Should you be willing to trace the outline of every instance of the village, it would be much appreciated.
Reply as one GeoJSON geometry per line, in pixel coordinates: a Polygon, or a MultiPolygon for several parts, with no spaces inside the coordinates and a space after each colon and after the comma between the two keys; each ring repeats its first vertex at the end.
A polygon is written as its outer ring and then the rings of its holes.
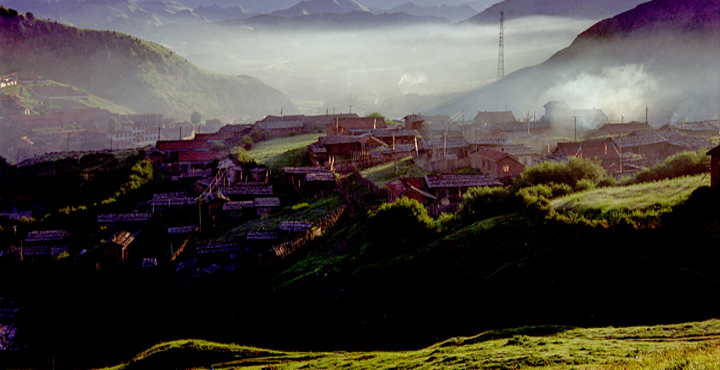
{"type": "MultiPolygon", "coordinates": [[[[406,197],[422,203],[433,217],[456,211],[470,187],[505,187],[529,167],[546,161],[567,162],[572,158],[592,159],[615,177],[630,175],[683,151],[709,150],[720,131],[717,121],[668,123],[656,129],[647,122],[612,123],[600,109],[574,109],[559,100],[546,103],[543,117],[517,119],[511,111],[479,111],[472,121],[441,115],[409,114],[397,121],[375,114],[364,117],[354,113],[310,115],[271,115],[251,124],[204,125],[202,134],[191,122],[177,122],[157,114],[118,115],[96,108],[52,111],[44,114],[30,114],[14,97],[2,94],[2,127],[23,128],[28,134],[13,139],[11,148],[4,148],[9,162],[14,163],[49,152],[72,153],[110,152],[121,149],[138,149],[152,168],[155,179],[166,192],[153,193],[136,202],[123,202],[112,206],[112,212],[92,213],[88,224],[69,223],[62,228],[50,228],[39,222],[27,222],[41,217],[32,200],[4,197],[0,216],[14,231],[12,239],[2,240],[0,259],[5,264],[18,264],[38,268],[69,257],[92,263],[97,271],[116,269],[132,270],[161,269],[176,275],[187,286],[203,286],[239,271],[255,271],[277,263],[316,238],[350,212],[359,211],[350,181],[354,181],[378,198],[390,203],[406,197]],[[302,150],[301,166],[285,166],[279,172],[238,155],[258,142],[317,133],[318,140],[302,150]],[[362,177],[361,170],[388,165],[394,169],[392,179],[378,184],[362,177]],[[404,175],[397,165],[410,162],[418,175],[404,175]]],[[[46,99],[84,99],[71,89],[42,88],[41,77],[17,75],[1,81],[8,86],[25,82],[46,99]]],[[[15,330],[13,322],[17,308],[14,303],[0,300],[0,329],[3,333],[0,349],[10,348],[15,330]]]]}

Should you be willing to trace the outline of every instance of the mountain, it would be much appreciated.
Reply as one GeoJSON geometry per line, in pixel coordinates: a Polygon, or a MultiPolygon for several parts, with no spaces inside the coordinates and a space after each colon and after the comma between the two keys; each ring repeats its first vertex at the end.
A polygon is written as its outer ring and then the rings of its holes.
{"type": "Polygon", "coordinates": [[[367,29],[371,28],[394,27],[415,24],[449,24],[448,19],[430,16],[415,16],[404,13],[380,14],[376,15],[368,11],[355,11],[347,13],[335,13],[313,14],[288,18],[283,16],[273,15],[260,15],[244,20],[223,22],[225,26],[249,26],[258,29],[265,29],[276,30],[280,29],[291,30],[301,29],[332,30],[367,29]]]}
{"type": "Polygon", "coordinates": [[[158,112],[174,117],[187,118],[194,109],[207,117],[230,116],[248,120],[261,117],[282,107],[288,113],[295,112],[297,108],[282,93],[249,76],[233,76],[217,74],[201,70],[165,47],[120,33],[80,29],[49,21],[21,15],[8,16],[0,17],[0,74],[18,71],[34,72],[52,80],[76,86],[100,97],[128,107],[140,112],[158,112]]]}
{"type": "Polygon", "coordinates": [[[597,20],[613,16],[619,13],[630,9],[639,4],[646,2],[648,0],[506,0],[497,3],[486,9],[474,17],[469,19],[468,22],[485,24],[498,22],[500,12],[504,12],[505,19],[510,20],[530,16],[559,16],[576,18],[597,20]]]}
{"type": "Polygon", "coordinates": [[[202,6],[194,9],[193,12],[198,15],[212,22],[236,19],[245,19],[258,14],[252,13],[246,9],[240,6],[222,7],[215,5],[211,6],[202,6]]]}
{"type": "Polygon", "coordinates": [[[422,16],[434,16],[443,17],[449,19],[450,21],[457,22],[468,19],[477,14],[477,12],[474,8],[467,4],[456,6],[441,5],[427,6],[422,6],[409,2],[395,7],[387,11],[389,13],[403,12],[411,15],[422,16]]]}
{"type": "Polygon", "coordinates": [[[481,110],[514,110],[519,117],[530,111],[542,112],[541,106],[551,100],[564,100],[573,108],[602,108],[614,122],[644,119],[647,106],[651,123],[662,124],[668,121],[716,119],[717,115],[717,103],[720,99],[717,51],[720,47],[720,0],[655,0],[638,6],[631,10],[595,24],[577,37],[569,47],[560,51],[541,64],[514,72],[495,82],[438,105],[431,111],[438,112],[456,112],[462,110],[471,113],[481,110]]]}
{"type": "Polygon", "coordinates": [[[2,5],[23,12],[31,12],[40,17],[53,20],[67,24],[87,28],[130,31],[155,27],[163,24],[162,20],[157,16],[145,10],[130,0],[5,0],[2,5]]]}
{"type": "Polygon", "coordinates": [[[444,6],[451,7],[457,7],[465,5],[469,5],[474,9],[476,13],[483,10],[497,1],[498,0],[356,0],[357,2],[370,8],[382,10],[386,11],[409,2],[416,5],[424,7],[444,6]]]}
{"type": "Polygon", "coordinates": [[[284,10],[273,12],[272,15],[287,17],[295,17],[316,14],[343,14],[353,12],[369,12],[368,8],[357,3],[353,0],[304,0],[296,5],[284,10]]]}

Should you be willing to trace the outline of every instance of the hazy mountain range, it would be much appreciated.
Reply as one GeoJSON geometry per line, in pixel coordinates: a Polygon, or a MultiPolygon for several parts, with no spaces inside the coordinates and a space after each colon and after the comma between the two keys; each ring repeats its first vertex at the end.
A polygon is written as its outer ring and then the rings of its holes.
{"type": "Polygon", "coordinates": [[[468,20],[468,22],[479,23],[497,23],[498,21],[500,12],[504,12],[504,16],[506,20],[515,19],[530,16],[560,16],[576,18],[593,19],[597,20],[613,16],[624,11],[631,9],[639,4],[646,2],[648,0],[579,0],[569,1],[547,0],[505,0],[494,4],[468,20]]]}
{"type": "Polygon", "coordinates": [[[550,100],[564,100],[573,108],[601,108],[615,121],[634,119],[644,121],[647,106],[651,123],[660,124],[669,121],[716,119],[718,110],[720,76],[718,54],[720,47],[720,0],[655,0],[638,6],[629,11],[599,22],[578,36],[569,47],[560,51],[542,64],[517,71],[496,82],[467,93],[437,107],[434,111],[447,113],[461,111],[473,113],[482,110],[500,110],[511,109],[519,116],[528,111],[542,112],[542,105],[550,100]]]}
{"type": "Polygon", "coordinates": [[[497,22],[499,11],[504,10],[508,19],[534,15],[552,15],[591,19],[601,19],[631,8],[643,0],[600,1],[582,0],[510,0],[499,2],[481,13],[476,14],[490,5],[493,0],[445,0],[441,1],[415,0],[390,1],[382,2],[369,0],[167,0],[5,0],[4,5],[22,12],[32,12],[37,16],[76,26],[97,29],[107,29],[141,35],[145,32],[164,25],[177,24],[204,23],[248,18],[262,14],[270,14],[287,18],[323,14],[343,14],[351,12],[369,12],[377,14],[402,12],[413,16],[445,18],[454,22],[459,22],[472,17],[471,22],[497,22]]]}
{"type": "Polygon", "coordinates": [[[27,19],[21,15],[14,18],[0,17],[0,74],[22,71],[34,72],[52,80],[76,86],[100,97],[140,112],[155,112],[186,119],[194,109],[209,118],[221,116],[240,119],[245,121],[255,119],[282,108],[289,113],[298,111],[291,101],[280,92],[249,76],[234,76],[217,74],[201,70],[168,48],[112,31],[97,31],[80,29],[40,19],[27,19]]]}

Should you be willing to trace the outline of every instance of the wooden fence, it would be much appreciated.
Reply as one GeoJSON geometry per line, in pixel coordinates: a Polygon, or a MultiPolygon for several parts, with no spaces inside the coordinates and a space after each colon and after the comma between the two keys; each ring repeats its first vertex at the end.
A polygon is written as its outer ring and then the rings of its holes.
{"type": "Polygon", "coordinates": [[[272,249],[276,258],[282,259],[293,253],[295,251],[301,248],[309,242],[322,235],[323,230],[329,229],[336,224],[338,220],[346,210],[347,206],[345,205],[338,209],[331,215],[321,220],[318,226],[315,230],[310,230],[303,235],[293,240],[282,243],[272,247],[272,249]]]}

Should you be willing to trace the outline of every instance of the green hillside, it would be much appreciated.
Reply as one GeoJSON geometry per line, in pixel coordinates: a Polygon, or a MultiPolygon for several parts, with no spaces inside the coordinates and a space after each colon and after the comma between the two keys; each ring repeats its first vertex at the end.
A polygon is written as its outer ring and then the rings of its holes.
{"type": "Polygon", "coordinates": [[[611,223],[617,223],[622,219],[633,223],[638,222],[643,223],[648,226],[659,221],[662,215],[672,212],[673,207],[686,201],[697,188],[710,185],[709,175],[697,175],[627,186],[607,187],[573,194],[553,200],[550,205],[558,214],[567,218],[581,219],[611,223]]]}
{"type": "MultiPolygon", "coordinates": [[[[43,101],[39,98],[31,93],[31,88],[26,85],[18,85],[8,87],[2,90],[2,94],[16,94],[24,106],[30,109],[32,114],[46,113],[56,106],[64,110],[92,108],[104,109],[116,114],[129,114],[136,113],[132,109],[119,105],[107,100],[91,94],[89,94],[87,99],[57,100],[50,102],[49,106],[43,106],[43,101]]],[[[70,86],[70,85],[59,83],[53,81],[49,81],[42,86],[70,86]]]]}
{"type": "Polygon", "coordinates": [[[198,111],[206,117],[228,116],[248,120],[264,116],[268,112],[282,108],[288,113],[296,112],[296,107],[282,93],[249,76],[230,76],[203,71],[165,47],[124,34],[111,31],[97,31],[77,28],[16,13],[11,9],[2,8],[0,19],[0,74],[22,71],[37,73],[46,78],[75,86],[100,97],[140,112],[157,112],[178,118],[187,118],[192,111],[198,111]]]}
{"type": "Polygon", "coordinates": [[[674,325],[618,328],[609,327],[588,329],[557,326],[544,326],[490,331],[471,337],[459,337],[450,339],[420,350],[389,352],[283,352],[229,344],[222,344],[196,340],[175,341],[157,345],[138,355],[130,361],[110,369],[188,368],[207,369],[245,368],[252,369],[405,369],[591,369],[720,369],[720,320],[709,321],[674,325]]]}

